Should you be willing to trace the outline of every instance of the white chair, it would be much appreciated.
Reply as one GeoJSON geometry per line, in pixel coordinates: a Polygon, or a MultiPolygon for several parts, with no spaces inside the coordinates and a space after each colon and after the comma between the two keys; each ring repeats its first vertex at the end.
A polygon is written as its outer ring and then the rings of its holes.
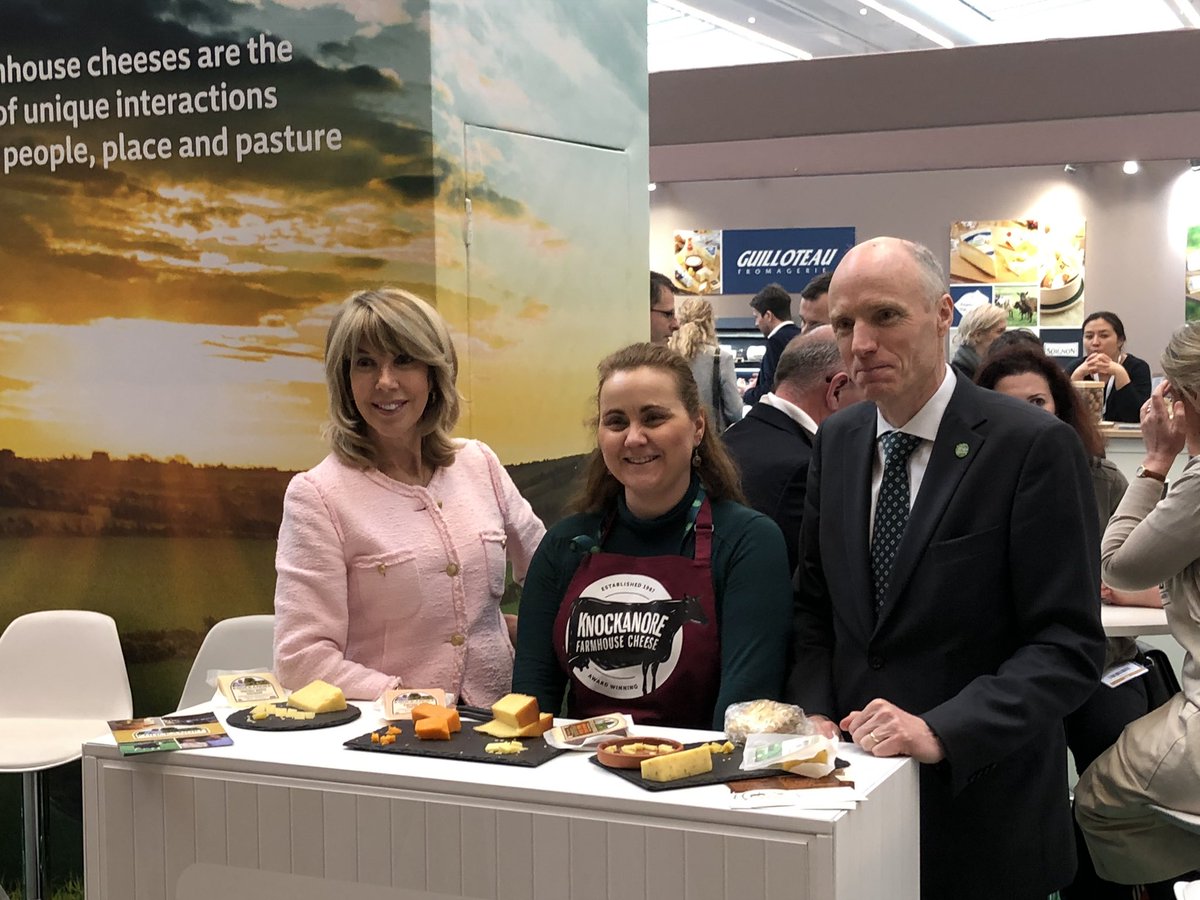
{"type": "Polygon", "coordinates": [[[0,638],[0,747],[0,771],[19,772],[23,774],[25,898],[37,900],[45,895],[46,887],[42,859],[42,771],[80,758],[83,741],[108,733],[107,721],[130,718],[132,711],[130,687],[115,623],[111,617],[97,612],[78,610],[52,610],[29,613],[12,620],[0,638]]]}
{"type": "Polygon", "coordinates": [[[215,624],[205,637],[189,672],[179,703],[179,709],[205,703],[213,697],[215,687],[208,677],[210,672],[253,670],[271,671],[273,664],[273,615],[251,615],[225,619],[215,624]]]}

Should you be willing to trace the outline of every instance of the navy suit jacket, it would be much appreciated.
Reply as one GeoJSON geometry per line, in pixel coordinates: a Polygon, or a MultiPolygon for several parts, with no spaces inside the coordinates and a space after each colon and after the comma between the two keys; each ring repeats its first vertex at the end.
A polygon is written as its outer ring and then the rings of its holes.
{"type": "Polygon", "coordinates": [[[734,424],[721,435],[741,474],[742,487],[749,506],[774,520],[783,533],[787,547],[789,570],[794,572],[799,557],[799,536],[804,507],[804,499],[812,448],[812,438],[797,421],[774,407],[760,402],[755,404],[741,421],[734,424]]]}
{"type": "Polygon", "coordinates": [[[780,356],[790,341],[801,333],[800,328],[793,323],[783,325],[772,337],[768,338],[766,352],[760,364],[760,370],[755,385],[744,392],[743,397],[744,404],[753,404],[765,394],[773,390],[775,370],[780,356]]]}
{"type": "Polygon", "coordinates": [[[1048,894],[1072,880],[1075,862],[1062,718],[1080,705],[1096,687],[1105,649],[1099,614],[1099,544],[1091,480],[1082,446],[1072,429],[1041,410],[958,379],[901,542],[882,611],[875,617],[868,540],[871,477],[876,443],[876,405],[862,402],[825,420],[816,438],[809,473],[797,584],[793,669],[787,686],[790,701],[836,720],[880,697],[924,719],[941,741],[947,757],[937,765],[921,765],[921,872],[923,897],[1008,898],[1048,894]]]}

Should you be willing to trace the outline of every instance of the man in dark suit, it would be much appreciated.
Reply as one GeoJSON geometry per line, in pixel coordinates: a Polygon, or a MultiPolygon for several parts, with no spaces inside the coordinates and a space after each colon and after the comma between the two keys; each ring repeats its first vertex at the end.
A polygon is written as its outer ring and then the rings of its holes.
{"type": "Polygon", "coordinates": [[[780,356],[791,340],[800,334],[800,329],[791,319],[791,297],[780,284],[769,284],[757,293],[749,302],[754,314],[755,326],[767,340],[767,347],[761,362],[755,385],[744,391],[743,401],[750,406],[772,389],[775,379],[775,370],[780,356]]]}
{"type": "Polygon", "coordinates": [[[830,289],[831,323],[850,374],[869,399],[825,421],[814,443],[802,531],[790,700],[837,723],[864,750],[877,756],[909,755],[920,763],[922,897],[1043,898],[1072,879],[1074,856],[1062,719],[1088,697],[1097,683],[1105,647],[1099,617],[1098,536],[1087,461],[1073,430],[1039,410],[957,379],[946,365],[945,342],[953,311],[941,267],[926,247],[893,238],[877,238],[851,249],[836,271],[830,289]]]}
{"type": "Polygon", "coordinates": [[[784,535],[790,568],[794,572],[798,559],[799,536],[812,442],[818,426],[832,413],[860,399],[861,393],[850,379],[828,324],[792,340],[780,357],[773,391],[763,396],[742,419],[721,435],[741,474],[743,490],[750,506],[776,521],[784,535]]]}

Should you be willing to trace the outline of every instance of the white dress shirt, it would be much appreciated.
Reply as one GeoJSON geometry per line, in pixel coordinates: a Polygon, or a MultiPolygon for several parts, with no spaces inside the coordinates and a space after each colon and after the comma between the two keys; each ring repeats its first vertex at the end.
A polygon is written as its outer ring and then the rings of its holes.
{"type": "Polygon", "coordinates": [[[794,320],[788,320],[780,323],[766,336],[768,340],[772,337],[781,329],[787,325],[791,325],[794,324],[794,320]]]}
{"type": "Polygon", "coordinates": [[[920,489],[932,452],[933,443],[955,388],[956,378],[951,368],[947,365],[943,380],[938,388],[926,403],[909,421],[898,429],[888,422],[877,408],[877,419],[875,460],[872,471],[870,516],[869,521],[869,541],[873,536],[875,510],[883,475],[884,460],[883,447],[878,438],[888,432],[895,430],[917,436],[922,440],[908,459],[909,497],[909,509],[911,510],[920,489]]]}
{"type": "Polygon", "coordinates": [[[772,407],[782,412],[798,423],[810,436],[815,435],[818,425],[807,412],[798,406],[780,397],[772,392],[768,392],[759,398],[758,402],[772,407]]]}

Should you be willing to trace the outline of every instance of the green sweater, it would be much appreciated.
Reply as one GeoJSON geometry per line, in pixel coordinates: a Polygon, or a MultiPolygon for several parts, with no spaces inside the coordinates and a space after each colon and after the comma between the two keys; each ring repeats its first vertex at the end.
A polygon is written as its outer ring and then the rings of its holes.
{"type": "MultiPolygon", "coordinates": [[[[711,502],[714,529],[711,560],[720,643],[720,688],[712,717],[713,727],[722,731],[725,708],[732,703],[762,698],[780,700],[787,664],[792,602],[792,592],[784,540],[773,520],[732,501],[711,502]]],[[[558,712],[562,705],[568,677],[559,664],[553,644],[553,625],[572,578],[582,558],[582,551],[571,547],[571,540],[582,535],[596,538],[603,516],[583,512],[564,519],[548,531],[531,562],[521,596],[513,691],[536,696],[542,710],[558,712]]],[[[693,557],[694,533],[684,534],[688,510],[699,487],[695,478],[688,492],[672,510],[655,519],[641,520],[629,511],[622,495],[618,497],[616,517],[603,549],[609,552],[641,557],[677,554],[693,557]]]]}

